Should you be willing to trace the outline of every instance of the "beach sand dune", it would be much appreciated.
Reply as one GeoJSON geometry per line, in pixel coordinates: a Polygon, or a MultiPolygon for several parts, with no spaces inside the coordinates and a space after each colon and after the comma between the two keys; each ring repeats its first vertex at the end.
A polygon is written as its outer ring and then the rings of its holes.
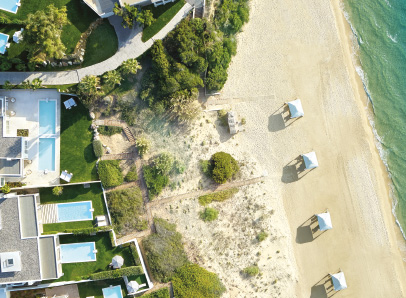
{"type": "MultiPolygon", "coordinates": [[[[297,297],[327,297],[324,288],[331,292],[330,283],[324,284],[323,278],[329,273],[336,273],[341,267],[347,279],[348,288],[340,293],[340,297],[406,297],[404,283],[406,279],[404,264],[397,245],[399,233],[392,215],[387,176],[374,144],[374,138],[367,117],[367,101],[351,61],[351,48],[348,41],[350,34],[337,1],[275,0],[271,1],[251,0],[250,21],[238,36],[238,51],[229,70],[229,77],[221,95],[241,117],[247,118],[246,131],[238,135],[241,150],[249,152],[269,174],[264,187],[271,188],[285,208],[286,214],[275,214],[280,217],[279,226],[289,225],[291,236],[289,246],[294,248],[287,255],[298,271],[295,284],[297,297]],[[322,234],[318,231],[310,231],[318,225],[308,220],[315,214],[328,209],[331,213],[333,229],[322,234]],[[288,119],[283,103],[301,97],[306,117],[293,121],[288,119]],[[316,151],[320,167],[310,172],[303,171],[299,154],[316,151]]],[[[289,293],[282,290],[282,296],[289,297],[289,293]]]]}

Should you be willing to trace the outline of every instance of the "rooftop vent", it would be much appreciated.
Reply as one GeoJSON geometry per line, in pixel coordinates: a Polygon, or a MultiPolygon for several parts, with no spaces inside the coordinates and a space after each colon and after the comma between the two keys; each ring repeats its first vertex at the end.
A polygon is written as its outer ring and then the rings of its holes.
{"type": "Polygon", "coordinates": [[[1,271],[2,272],[16,272],[21,271],[21,254],[18,250],[18,252],[10,252],[0,253],[1,271]]]}

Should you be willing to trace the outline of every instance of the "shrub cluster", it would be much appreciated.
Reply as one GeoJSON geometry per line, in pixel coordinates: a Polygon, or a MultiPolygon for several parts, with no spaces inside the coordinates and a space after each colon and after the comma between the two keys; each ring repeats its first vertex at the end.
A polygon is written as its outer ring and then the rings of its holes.
{"type": "Polygon", "coordinates": [[[174,292],[174,296],[178,298],[218,298],[222,296],[226,289],[216,274],[208,271],[196,264],[187,264],[177,270],[175,275],[172,280],[173,288],[174,292]]]}
{"type": "Polygon", "coordinates": [[[104,187],[107,188],[114,187],[122,184],[124,179],[119,165],[119,161],[117,160],[102,160],[104,161],[99,161],[98,166],[98,173],[101,181],[104,187]]]}
{"type": "Polygon", "coordinates": [[[154,221],[156,233],[149,235],[147,238],[143,239],[143,244],[148,262],[150,268],[155,279],[160,282],[167,282],[172,278],[178,268],[188,263],[188,259],[183,246],[182,239],[182,235],[176,231],[176,225],[171,224],[160,218],[155,218],[154,221]]]}
{"type": "Polygon", "coordinates": [[[137,251],[136,247],[134,243],[130,243],[130,250],[133,258],[136,265],[136,266],[140,266],[141,264],[140,258],[137,251]]]}
{"type": "Polygon", "coordinates": [[[198,199],[199,203],[204,206],[209,204],[214,201],[219,202],[225,201],[226,200],[232,197],[239,191],[238,188],[233,188],[231,189],[220,191],[206,195],[200,196],[198,199]]]}
{"type": "Polygon", "coordinates": [[[143,270],[141,266],[129,266],[131,267],[127,267],[119,269],[106,271],[102,271],[100,272],[94,273],[89,276],[91,280],[95,280],[114,279],[120,278],[124,276],[139,275],[144,274],[143,270]]]}
{"type": "Polygon", "coordinates": [[[115,134],[120,134],[122,132],[122,128],[121,127],[111,126],[99,126],[98,128],[98,132],[103,135],[111,136],[115,134]]]}
{"type": "Polygon", "coordinates": [[[244,274],[251,277],[252,276],[258,275],[260,271],[258,266],[256,265],[251,265],[253,266],[249,266],[243,269],[242,272],[244,274]]]}
{"type": "Polygon", "coordinates": [[[169,288],[165,288],[158,290],[142,296],[142,298],[170,298],[169,288]]]}
{"type": "Polygon", "coordinates": [[[143,209],[143,202],[141,190],[136,186],[122,190],[118,190],[107,193],[107,201],[108,205],[116,232],[123,234],[133,231],[135,229],[139,231],[144,230],[148,228],[148,224],[146,220],[142,219],[143,209]]]}
{"type": "Polygon", "coordinates": [[[131,167],[129,171],[124,178],[125,181],[128,182],[136,181],[138,180],[137,169],[136,171],[136,167],[135,165],[131,167]]]}
{"type": "Polygon", "coordinates": [[[97,158],[99,158],[103,156],[104,150],[102,144],[100,140],[93,140],[93,147],[94,153],[97,158]]]}
{"type": "Polygon", "coordinates": [[[229,179],[233,177],[239,171],[239,167],[237,162],[230,154],[223,152],[218,152],[213,154],[210,160],[211,164],[211,176],[216,183],[223,184],[229,179]]]}
{"type": "Polygon", "coordinates": [[[55,186],[52,190],[53,195],[58,196],[62,195],[63,191],[63,187],[59,186],[55,186]]]}
{"type": "Polygon", "coordinates": [[[257,240],[260,242],[264,240],[268,237],[268,233],[264,231],[261,231],[257,236],[257,240]]]}
{"type": "Polygon", "coordinates": [[[150,199],[152,199],[156,196],[160,194],[163,189],[164,188],[168,185],[169,181],[169,177],[166,175],[161,174],[153,165],[148,165],[150,166],[144,166],[143,169],[145,182],[147,186],[150,199]]]}
{"type": "Polygon", "coordinates": [[[219,211],[213,208],[207,207],[200,214],[201,219],[207,222],[208,221],[213,221],[217,219],[219,211]]]}

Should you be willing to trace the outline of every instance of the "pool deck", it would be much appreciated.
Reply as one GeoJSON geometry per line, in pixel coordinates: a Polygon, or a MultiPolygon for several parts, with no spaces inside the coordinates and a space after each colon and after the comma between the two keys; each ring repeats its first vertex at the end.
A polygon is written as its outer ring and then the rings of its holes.
{"type": "Polygon", "coordinates": [[[17,129],[29,129],[29,137],[24,138],[28,143],[27,158],[24,162],[24,173],[25,177],[21,180],[16,178],[16,181],[21,181],[33,186],[45,186],[59,184],[60,168],[60,121],[61,115],[60,111],[61,105],[59,92],[55,89],[41,89],[36,91],[28,90],[12,90],[8,91],[4,90],[0,90],[0,98],[6,96],[8,99],[7,119],[9,123],[9,129],[7,135],[11,137],[17,136],[17,129]],[[57,105],[56,126],[55,135],[51,135],[55,138],[55,171],[48,171],[47,175],[44,171],[39,171],[39,160],[39,101],[47,98],[50,100],[56,100],[57,105]],[[16,100],[13,104],[10,100],[13,96],[16,100]],[[10,111],[16,112],[14,116],[11,116],[10,111]]]}

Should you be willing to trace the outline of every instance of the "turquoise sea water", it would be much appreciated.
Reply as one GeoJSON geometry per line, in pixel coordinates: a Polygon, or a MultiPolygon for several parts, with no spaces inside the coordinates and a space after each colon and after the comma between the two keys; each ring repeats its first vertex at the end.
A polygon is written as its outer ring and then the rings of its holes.
{"type": "Polygon", "coordinates": [[[352,29],[356,36],[359,47],[357,54],[360,66],[357,71],[363,80],[364,86],[373,105],[373,121],[376,131],[382,158],[388,168],[393,185],[394,212],[404,232],[406,232],[406,0],[344,0],[344,9],[347,19],[351,23],[352,29]]]}

